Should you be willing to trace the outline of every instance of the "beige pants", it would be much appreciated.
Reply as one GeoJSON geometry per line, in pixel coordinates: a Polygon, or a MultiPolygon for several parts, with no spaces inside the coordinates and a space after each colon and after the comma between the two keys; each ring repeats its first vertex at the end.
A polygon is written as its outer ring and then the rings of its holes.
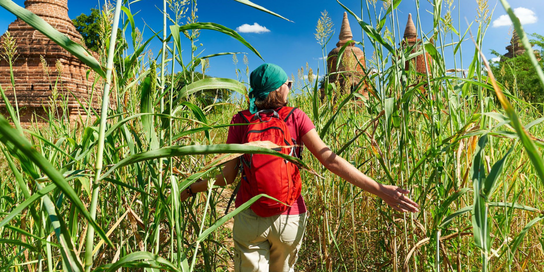
{"type": "Polygon", "coordinates": [[[295,215],[280,215],[269,217],[261,217],[256,215],[251,209],[247,209],[235,216],[234,219],[233,236],[235,245],[235,271],[243,272],[252,271],[292,271],[297,258],[304,234],[306,223],[306,213],[295,215]]]}

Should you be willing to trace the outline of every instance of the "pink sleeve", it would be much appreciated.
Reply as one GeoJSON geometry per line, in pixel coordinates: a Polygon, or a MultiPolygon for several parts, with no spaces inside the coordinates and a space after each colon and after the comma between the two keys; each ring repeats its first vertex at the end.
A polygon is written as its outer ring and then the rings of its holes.
{"type": "MultiPolygon", "coordinates": [[[[226,143],[231,144],[236,143],[234,144],[242,143],[243,139],[242,138],[243,135],[241,129],[242,128],[246,126],[232,126],[228,128],[230,129],[229,130],[226,143]]],[[[242,122],[241,118],[239,114],[235,114],[231,120],[231,124],[235,124],[240,123],[242,122]]]]}
{"type": "Polygon", "coordinates": [[[315,126],[311,120],[307,115],[306,113],[299,109],[298,109],[294,112],[296,120],[296,124],[298,125],[298,134],[299,142],[301,142],[303,136],[310,131],[310,130],[315,128],[315,126]]]}

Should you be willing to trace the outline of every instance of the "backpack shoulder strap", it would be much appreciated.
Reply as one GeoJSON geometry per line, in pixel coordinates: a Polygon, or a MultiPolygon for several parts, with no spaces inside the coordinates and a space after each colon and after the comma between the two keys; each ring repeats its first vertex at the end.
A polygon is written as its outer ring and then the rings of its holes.
{"type": "Polygon", "coordinates": [[[297,108],[295,107],[283,107],[279,109],[278,112],[279,115],[284,122],[287,122],[288,119],[293,113],[297,108]]]}
{"type": "Polygon", "coordinates": [[[241,111],[238,113],[246,123],[251,123],[250,120],[251,120],[253,116],[249,111],[250,110],[243,110],[245,111],[241,111]]]}
{"type": "MultiPolygon", "coordinates": [[[[239,181],[241,182],[238,183],[229,200],[227,206],[225,210],[225,215],[227,215],[229,211],[229,209],[237,194],[241,186],[242,180],[239,181]]],[[[242,179],[244,178],[240,178],[242,179]]]]}

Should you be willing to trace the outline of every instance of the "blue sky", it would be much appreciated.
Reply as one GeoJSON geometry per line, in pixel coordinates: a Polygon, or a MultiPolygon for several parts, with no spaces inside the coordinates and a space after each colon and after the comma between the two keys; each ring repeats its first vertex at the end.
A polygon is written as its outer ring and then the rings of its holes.
{"type": "MultiPolygon", "coordinates": [[[[327,10],[334,25],[333,37],[327,46],[327,52],[334,48],[337,41],[344,10],[335,0],[292,1],[282,0],[271,1],[253,0],[253,2],[282,15],[293,22],[289,22],[231,0],[199,0],[197,13],[199,22],[214,22],[235,30],[259,51],[266,62],[276,63],[284,68],[288,74],[297,76],[297,71],[307,64],[316,72],[324,73],[321,57],[321,49],[314,36],[316,25],[322,11],[327,10]],[[253,33],[243,32],[243,24],[265,28],[267,32],[253,33]]],[[[484,52],[489,59],[495,57],[489,52],[493,49],[504,55],[511,36],[511,29],[508,18],[503,17],[506,13],[498,0],[489,0],[488,4],[493,13],[490,26],[486,34],[483,46],[484,52]]],[[[247,52],[250,71],[264,62],[237,41],[223,34],[204,30],[199,37],[197,53],[203,51],[201,55],[206,55],[224,52],[247,52]]],[[[162,29],[162,1],[143,0],[130,6],[133,12],[139,12],[135,17],[136,24],[144,33],[144,37],[149,37],[152,33],[145,24],[157,31],[162,29]]],[[[544,34],[540,26],[544,15],[544,4],[542,0],[518,0],[509,2],[525,22],[525,32],[544,34]]],[[[464,33],[468,26],[466,21],[473,22],[477,16],[477,0],[453,0],[453,22],[454,28],[459,28],[459,5],[461,5],[461,17],[460,32],[464,33]]],[[[235,67],[231,56],[224,56],[211,59],[207,74],[219,77],[236,78],[235,67]]],[[[408,14],[417,15],[416,0],[403,0],[398,8],[400,31],[397,35],[403,34],[408,14]]],[[[69,5],[69,16],[73,18],[82,13],[89,13],[91,8],[97,8],[102,1],[78,1],[70,0],[69,5]]],[[[420,11],[422,30],[427,33],[432,32],[432,5],[426,0],[420,0],[420,11]]],[[[474,52],[472,40],[468,39],[463,44],[463,65],[465,69],[469,64],[474,52]]],[[[361,1],[345,0],[341,2],[369,23],[365,4],[363,17],[361,14],[361,1]]],[[[0,7],[0,33],[4,33],[10,23],[15,20],[14,16],[0,7]]],[[[354,17],[349,18],[355,41],[362,41],[362,32],[354,17]]],[[[445,52],[446,68],[455,68],[451,50],[445,52]]],[[[373,49],[367,38],[365,44],[366,57],[371,58],[373,49]]],[[[160,42],[156,41],[149,46],[156,56],[160,47],[160,42]]],[[[243,56],[239,55],[237,68],[245,71],[243,56]]],[[[382,0],[377,0],[378,11],[384,13],[382,0]]],[[[189,43],[184,42],[185,53],[189,52],[189,43]]],[[[15,0],[16,4],[23,5],[25,0],[15,0]]],[[[474,34],[478,31],[474,24],[471,29],[474,34]]],[[[385,24],[391,29],[391,21],[385,24]]],[[[188,53],[183,57],[187,61],[188,53]]],[[[459,69],[459,57],[456,61],[459,69]]],[[[448,9],[443,8],[443,14],[448,9]]]]}

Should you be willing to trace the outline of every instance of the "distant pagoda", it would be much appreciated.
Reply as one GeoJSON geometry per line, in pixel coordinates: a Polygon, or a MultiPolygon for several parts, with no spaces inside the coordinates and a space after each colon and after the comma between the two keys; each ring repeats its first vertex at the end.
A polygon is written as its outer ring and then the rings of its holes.
{"type": "MultiPolygon", "coordinates": [[[[18,18],[18,19],[9,25],[8,31],[17,44],[17,54],[13,67],[16,96],[20,111],[21,121],[28,122],[34,113],[44,117],[47,108],[56,104],[58,108],[65,100],[71,116],[84,112],[74,96],[84,105],[99,109],[100,90],[92,95],[92,102],[90,101],[93,81],[93,72],[87,81],[86,76],[88,67],[60,46],[18,18]],[[62,101],[51,101],[56,89],[57,94],[62,101]]],[[[25,8],[39,16],[56,29],[67,36],[73,41],[81,44],[82,37],[68,16],[67,0],[28,0],[24,2],[25,8]]],[[[0,83],[11,103],[15,107],[15,98],[10,78],[10,69],[6,59],[0,58],[0,83]]],[[[0,111],[5,115],[6,111],[4,102],[0,99],[0,111]]],[[[5,33],[0,39],[2,44],[7,37],[5,33]]]]}
{"type": "Polygon", "coordinates": [[[509,58],[513,58],[521,55],[525,53],[526,50],[521,41],[519,36],[515,30],[514,29],[513,34],[510,43],[511,44],[506,47],[507,52],[504,56],[504,57],[509,58]]]}
{"type": "MultiPolygon", "coordinates": [[[[327,59],[327,67],[329,82],[333,83],[336,82],[340,89],[345,93],[349,93],[364,77],[364,69],[366,69],[366,62],[363,51],[352,43],[348,45],[342,55],[342,59],[337,67],[339,53],[342,47],[347,43],[352,40],[353,37],[348,18],[347,13],[344,12],[342,25],[339,37],[339,41],[334,49],[329,52],[327,59]]],[[[368,85],[365,83],[358,92],[368,98],[368,85]]],[[[325,95],[322,91],[322,97],[325,95]]]]}
{"type": "MultiPolygon", "coordinates": [[[[414,47],[410,53],[415,53],[421,49],[422,43],[420,39],[418,39],[417,32],[416,28],[412,19],[412,15],[409,13],[407,23],[404,34],[403,44],[410,47],[414,47]]],[[[422,54],[411,60],[405,62],[405,70],[409,70],[411,65],[413,65],[415,70],[419,73],[427,74],[427,68],[425,65],[425,58],[427,58],[428,67],[430,72],[430,67],[432,63],[431,56],[427,53],[424,55],[422,54]]]]}

